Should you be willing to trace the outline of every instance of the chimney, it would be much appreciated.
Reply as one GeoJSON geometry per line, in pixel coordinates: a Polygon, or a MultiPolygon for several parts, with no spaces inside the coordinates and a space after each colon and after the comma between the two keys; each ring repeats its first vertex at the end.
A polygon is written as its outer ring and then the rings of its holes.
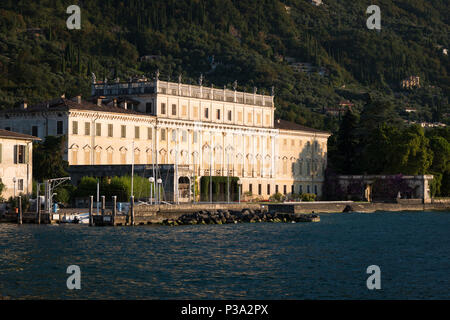
{"type": "Polygon", "coordinates": [[[81,104],[82,99],[81,95],[77,95],[76,98],[76,100],[77,104],[81,104]]]}
{"type": "Polygon", "coordinates": [[[97,106],[101,106],[102,104],[102,99],[101,98],[97,98],[97,106]]]}
{"type": "Polygon", "coordinates": [[[123,107],[126,111],[127,109],[127,102],[125,101],[124,100],[123,107]]]}

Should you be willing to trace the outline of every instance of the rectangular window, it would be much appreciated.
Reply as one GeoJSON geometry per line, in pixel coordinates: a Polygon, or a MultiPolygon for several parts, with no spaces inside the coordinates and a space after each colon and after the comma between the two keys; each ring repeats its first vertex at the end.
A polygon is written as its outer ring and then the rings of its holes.
{"type": "Polygon", "coordinates": [[[85,128],[84,132],[85,130],[85,135],[88,136],[90,135],[90,124],[89,122],[85,122],[85,128]]]}
{"type": "Polygon", "coordinates": [[[291,193],[294,194],[295,193],[295,189],[293,184],[291,187],[291,193]]]}
{"type": "Polygon", "coordinates": [[[140,137],[140,128],[139,126],[135,126],[135,139],[139,139],[140,137]]]}
{"type": "Polygon", "coordinates": [[[96,136],[101,136],[101,123],[96,123],[96,136]]]}
{"type": "Polygon", "coordinates": [[[248,113],[248,122],[251,123],[252,121],[252,113],[248,113]]]}
{"type": "Polygon", "coordinates": [[[217,116],[217,120],[220,120],[220,109],[218,109],[216,110],[217,116]]]}
{"type": "Polygon", "coordinates": [[[177,114],[177,108],[176,104],[172,104],[172,115],[176,116],[177,114]]]}
{"type": "MultiPolygon", "coordinates": [[[[78,133],[78,122],[76,121],[72,121],[72,133],[73,135],[77,135],[78,133]]],[[[33,128],[34,130],[34,125],[33,128]]],[[[33,135],[35,135],[34,133],[33,135]]]]}
{"type": "Polygon", "coordinates": [[[284,195],[288,194],[287,193],[287,187],[288,186],[284,185],[283,190],[284,195]]]}
{"type": "Polygon", "coordinates": [[[257,114],[257,124],[261,124],[261,115],[259,114],[257,114]]]}
{"type": "Polygon", "coordinates": [[[249,184],[249,192],[252,193],[252,184],[249,184]]]}
{"type": "Polygon", "coordinates": [[[176,130],[172,130],[172,140],[173,142],[177,142],[177,131],[176,130]]]}
{"type": "Polygon", "coordinates": [[[151,114],[153,113],[153,103],[151,102],[147,102],[146,105],[146,113],[151,114]]]}
{"type": "MultiPolygon", "coordinates": [[[[38,135],[38,127],[36,126],[32,126],[32,135],[37,137],[38,135]]],[[[77,132],[73,134],[77,134],[78,132],[78,126],[77,128],[77,132]]]]}
{"type": "Polygon", "coordinates": [[[19,179],[17,180],[18,182],[18,189],[19,191],[23,191],[24,189],[23,183],[23,179],[19,179]]]}
{"type": "Polygon", "coordinates": [[[271,186],[269,183],[267,186],[267,195],[270,195],[271,193],[271,186]]]}
{"type": "Polygon", "coordinates": [[[161,114],[166,114],[166,104],[165,103],[161,103],[161,114]]]}
{"type": "Polygon", "coordinates": [[[113,124],[108,124],[108,137],[113,137],[113,124]]]}
{"type": "Polygon", "coordinates": [[[310,193],[310,185],[307,185],[307,193],[310,193]]]}
{"type": "Polygon", "coordinates": [[[186,106],[182,106],[182,116],[185,116],[183,117],[187,116],[187,107],[186,106]]]}
{"type": "Polygon", "coordinates": [[[303,185],[299,185],[299,193],[302,194],[303,193],[302,186],[303,185]]]}
{"type": "Polygon", "coordinates": [[[209,110],[210,109],[206,108],[204,110],[204,116],[207,120],[209,117],[209,110]]]}
{"type": "Polygon", "coordinates": [[[63,133],[63,121],[57,121],[57,135],[62,135],[63,133]]]}
{"type": "Polygon", "coordinates": [[[228,112],[228,121],[232,121],[232,112],[230,109],[228,112]]]}
{"type": "Polygon", "coordinates": [[[126,125],[121,125],[121,138],[126,138],[126,125]]]}
{"type": "Polygon", "coordinates": [[[275,193],[279,193],[279,186],[278,185],[274,186],[277,187],[275,189],[275,193]]]}
{"type": "Polygon", "coordinates": [[[160,140],[162,141],[166,141],[166,129],[161,129],[161,135],[160,140]]]}
{"type": "Polygon", "coordinates": [[[262,185],[260,184],[258,184],[258,195],[262,195],[262,185]]]}
{"type": "Polygon", "coordinates": [[[152,140],[152,127],[148,127],[147,132],[147,136],[148,140],[152,140]]]}
{"type": "Polygon", "coordinates": [[[24,164],[25,162],[25,158],[26,146],[24,145],[14,145],[14,163],[17,164],[24,164]]]}

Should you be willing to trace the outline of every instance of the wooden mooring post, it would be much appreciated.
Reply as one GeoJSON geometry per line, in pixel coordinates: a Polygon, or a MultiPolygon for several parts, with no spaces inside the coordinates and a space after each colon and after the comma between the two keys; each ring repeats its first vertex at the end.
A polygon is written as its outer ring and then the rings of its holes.
{"type": "Polygon", "coordinates": [[[130,224],[131,224],[133,227],[135,222],[134,219],[135,221],[134,212],[134,196],[131,196],[130,199],[130,211],[129,209],[131,220],[130,224]]]}
{"type": "Polygon", "coordinates": [[[18,196],[18,224],[22,225],[21,224],[23,223],[22,214],[22,197],[20,196],[18,196]]]}
{"type": "Polygon", "coordinates": [[[105,203],[105,196],[101,196],[101,212],[102,218],[104,217],[105,213],[106,206],[105,203]]]}
{"type": "Polygon", "coordinates": [[[117,208],[117,196],[112,196],[113,205],[112,210],[112,215],[111,219],[112,221],[111,220],[113,227],[115,224],[115,220],[117,208]]]}
{"type": "Polygon", "coordinates": [[[93,226],[93,196],[90,196],[89,199],[89,226],[93,226]]]}
{"type": "Polygon", "coordinates": [[[36,205],[37,205],[36,222],[36,224],[40,224],[41,220],[41,201],[39,196],[37,199],[36,205]]]}

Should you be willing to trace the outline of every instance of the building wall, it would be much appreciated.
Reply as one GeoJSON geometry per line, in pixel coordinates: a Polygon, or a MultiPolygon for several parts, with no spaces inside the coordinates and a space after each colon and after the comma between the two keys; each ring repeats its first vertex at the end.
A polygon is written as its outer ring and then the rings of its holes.
{"type": "Polygon", "coordinates": [[[4,199],[8,199],[9,197],[14,196],[14,189],[17,196],[21,193],[28,194],[32,194],[32,145],[31,141],[19,139],[8,139],[0,138],[0,179],[6,188],[1,195],[4,199]],[[16,145],[25,146],[25,152],[23,160],[23,163],[14,163],[14,146],[16,145]],[[17,182],[12,181],[15,177],[17,182]]]}
{"type": "Polygon", "coordinates": [[[31,126],[39,126],[39,137],[57,134],[57,121],[63,121],[63,134],[67,135],[65,158],[72,165],[108,165],[131,164],[134,158],[134,164],[150,164],[154,161],[159,164],[169,164],[188,165],[190,170],[197,178],[201,176],[236,176],[241,178],[243,192],[250,191],[256,196],[266,198],[277,191],[285,194],[306,192],[322,194],[323,172],[326,165],[326,142],[329,135],[325,133],[312,133],[308,131],[274,129],[274,114],[273,97],[234,91],[156,81],[155,83],[138,83],[136,87],[127,87],[123,84],[97,85],[93,92],[97,90],[110,97],[119,96],[119,88],[122,93],[135,92],[127,96],[138,102],[137,109],[144,114],[102,112],[72,109],[68,112],[22,113],[10,114],[8,120],[0,119],[0,128],[8,126],[15,131],[32,134],[31,126]],[[113,125],[113,136],[108,135],[108,125],[113,125]],[[126,127],[126,136],[122,137],[121,126],[126,127]],[[135,135],[136,126],[140,130],[139,139],[135,135]],[[100,124],[101,134],[95,133],[100,124]],[[85,133],[85,126],[89,127],[89,133],[85,133]],[[207,119],[204,110],[209,109],[207,119]],[[227,117],[230,110],[231,120],[227,117]],[[147,109],[148,102],[152,107],[147,109]]]}

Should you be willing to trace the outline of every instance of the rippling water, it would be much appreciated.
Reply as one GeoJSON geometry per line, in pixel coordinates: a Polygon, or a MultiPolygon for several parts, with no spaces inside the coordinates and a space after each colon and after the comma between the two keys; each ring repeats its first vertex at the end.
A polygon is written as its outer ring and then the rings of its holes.
{"type": "Polygon", "coordinates": [[[0,296],[13,298],[76,299],[270,299],[437,299],[450,299],[450,212],[412,212],[392,213],[382,212],[369,214],[323,214],[319,223],[276,224],[268,223],[225,225],[208,225],[172,227],[156,226],[90,228],[82,225],[65,225],[49,226],[0,224],[0,296]],[[366,286],[366,267],[374,264],[381,267],[381,290],[368,290],[366,286]],[[81,269],[81,290],[68,290],[66,286],[66,270],[69,265],[78,265],[81,269]]]}

